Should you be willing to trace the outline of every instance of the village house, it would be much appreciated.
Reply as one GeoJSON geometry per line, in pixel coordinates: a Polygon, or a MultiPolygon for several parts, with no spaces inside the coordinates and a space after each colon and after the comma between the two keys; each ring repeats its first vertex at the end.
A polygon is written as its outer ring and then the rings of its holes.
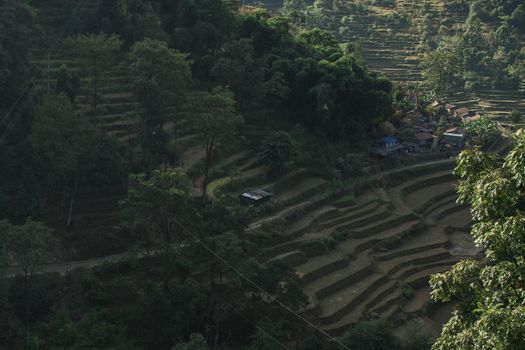
{"type": "Polygon", "coordinates": [[[432,103],[430,106],[432,107],[430,108],[437,109],[440,107],[441,103],[437,100],[433,102],[432,103]]]}
{"type": "Polygon", "coordinates": [[[471,113],[468,108],[460,108],[454,111],[454,116],[460,119],[462,119],[470,116],[471,114],[471,113]]]}
{"type": "Polygon", "coordinates": [[[447,104],[446,103],[445,108],[448,114],[452,115],[454,112],[456,108],[456,106],[452,104],[447,104]]]}
{"type": "Polygon", "coordinates": [[[445,147],[449,148],[451,147],[457,149],[455,150],[460,150],[463,146],[465,135],[465,131],[462,129],[458,127],[454,127],[445,131],[442,136],[441,142],[445,147]]]}
{"type": "Polygon", "coordinates": [[[416,143],[421,147],[424,148],[428,148],[432,147],[434,140],[437,137],[428,132],[416,132],[418,133],[414,133],[413,138],[416,143]]]}
{"type": "Polygon", "coordinates": [[[404,146],[398,143],[398,140],[394,137],[390,135],[384,137],[377,142],[377,146],[372,149],[371,153],[378,156],[382,157],[386,157],[396,153],[404,149],[404,146]]]}
{"type": "Polygon", "coordinates": [[[472,116],[469,116],[462,118],[463,123],[467,123],[475,121],[480,119],[481,117],[481,115],[480,114],[476,114],[472,116]]]}

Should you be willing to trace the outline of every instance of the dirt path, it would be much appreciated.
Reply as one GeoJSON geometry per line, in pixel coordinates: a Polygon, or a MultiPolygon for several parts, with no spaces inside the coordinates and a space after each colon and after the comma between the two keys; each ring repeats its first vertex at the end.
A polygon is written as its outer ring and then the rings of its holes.
{"type": "Polygon", "coordinates": [[[204,159],[205,155],[205,151],[203,147],[199,145],[200,146],[195,146],[189,149],[185,152],[183,153],[182,158],[182,163],[184,167],[186,170],[190,169],[202,159],[204,159]]]}
{"type": "MultiPolygon", "coordinates": [[[[84,260],[80,260],[76,261],[55,263],[49,264],[44,265],[37,269],[36,273],[65,273],[73,270],[77,268],[91,268],[107,263],[114,263],[123,260],[130,255],[127,251],[123,253],[108,256],[84,260]]],[[[7,267],[5,276],[9,278],[18,275],[22,275],[23,271],[21,267],[15,266],[7,267]]]]}
{"type": "MultiPolygon", "coordinates": [[[[115,254],[103,257],[99,257],[85,260],[81,260],[48,264],[41,266],[37,273],[48,273],[52,272],[65,273],[77,268],[92,268],[107,263],[116,262],[123,259],[128,256],[128,252],[117,254],[115,254]]],[[[183,156],[185,167],[194,165],[203,155],[204,150],[199,147],[193,147],[187,152],[183,156]]],[[[396,169],[373,176],[371,179],[377,179],[400,170],[415,169],[433,164],[438,164],[451,162],[454,160],[447,159],[445,160],[416,164],[408,167],[396,169]]],[[[6,277],[13,277],[16,275],[24,273],[21,268],[17,266],[9,266],[6,270],[6,277]]]]}

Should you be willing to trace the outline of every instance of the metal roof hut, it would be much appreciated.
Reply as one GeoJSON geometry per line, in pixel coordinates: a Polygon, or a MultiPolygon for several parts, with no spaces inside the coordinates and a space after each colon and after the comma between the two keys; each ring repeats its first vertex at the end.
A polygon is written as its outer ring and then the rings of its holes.
{"type": "Polygon", "coordinates": [[[455,127],[457,128],[452,128],[447,130],[442,136],[442,140],[443,144],[448,145],[454,146],[458,149],[461,149],[463,146],[465,136],[465,132],[463,129],[459,128],[455,127]]]}
{"type": "Polygon", "coordinates": [[[258,205],[264,203],[268,201],[273,197],[272,193],[265,190],[260,189],[256,189],[251,191],[245,192],[240,196],[241,200],[242,203],[248,205],[258,205]]]}

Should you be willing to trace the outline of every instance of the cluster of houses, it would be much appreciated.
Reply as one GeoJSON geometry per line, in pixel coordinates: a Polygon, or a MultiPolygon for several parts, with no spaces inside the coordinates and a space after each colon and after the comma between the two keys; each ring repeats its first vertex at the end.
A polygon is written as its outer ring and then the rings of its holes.
{"type": "MultiPolygon", "coordinates": [[[[465,138],[465,132],[462,126],[467,123],[480,119],[481,115],[471,111],[467,108],[458,108],[452,104],[435,101],[430,105],[431,111],[431,117],[426,117],[418,110],[411,111],[401,120],[402,125],[399,129],[399,138],[392,135],[387,135],[377,141],[371,152],[373,155],[383,158],[401,154],[410,155],[425,152],[456,152],[462,149],[465,138]]],[[[241,203],[250,206],[263,204],[271,200],[274,194],[264,189],[256,189],[240,194],[241,203]]]]}
{"type": "Polygon", "coordinates": [[[397,154],[406,154],[411,155],[423,152],[444,152],[458,151],[462,149],[465,139],[465,132],[462,126],[467,123],[480,119],[481,115],[471,111],[467,108],[458,108],[454,105],[435,101],[430,105],[432,112],[432,117],[426,118],[419,110],[414,110],[408,113],[405,118],[401,121],[402,125],[399,139],[392,135],[388,135],[377,141],[371,152],[374,155],[380,157],[388,157],[397,154]]]}
{"type": "Polygon", "coordinates": [[[444,116],[452,125],[462,125],[466,123],[480,119],[481,115],[478,113],[471,111],[467,108],[458,108],[452,104],[443,104],[438,101],[434,101],[430,106],[434,112],[434,115],[439,117],[444,116]]]}

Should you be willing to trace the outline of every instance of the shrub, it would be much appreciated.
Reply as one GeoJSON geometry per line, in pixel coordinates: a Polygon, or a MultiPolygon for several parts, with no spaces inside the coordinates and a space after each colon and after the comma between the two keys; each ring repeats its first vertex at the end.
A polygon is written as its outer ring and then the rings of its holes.
{"type": "Polygon", "coordinates": [[[355,196],[352,194],[348,194],[344,196],[335,201],[334,202],[333,204],[337,207],[341,207],[353,205],[355,202],[355,196]]]}
{"type": "Polygon", "coordinates": [[[344,241],[344,240],[348,239],[349,235],[349,233],[345,232],[334,232],[332,235],[332,237],[335,241],[340,242],[344,241]]]}
{"type": "Polygon", "coordinates": [[[282,131],[277,131],[265,139],[261,148],[260,157],[262,161],[265,165],[269,166],[272,172],[279,172],[283,170],[285,166],[289,163],[297,151],[297,147],[295,142],[289,133],[282,131]]]}
{"type": "Polygon", "coordinates": [[[404,350],[426,350],[430,349],[431,340],[430,339],[430,334],[423,329],[421,324],[415,320],[407,322],[404,333],[400,338],[400,348],[404,350]]]}
{"type": "Polygon", "coordinates": [[[514,124],[518,124],[521,122],[522,116],[519,110],[515,109],[513,109],[510,114],[509,117],[509,121],[514,124]]]}
{"type": "Polygon", "coordinates": [[[473,145],[484,147],[488,146],[498,138],[499,134],[499,130],[497,124],[486,117],[479,118],[481,119],[464,124],[464,127],[468,141],[473,145]]]}
{"type": "Polygon", "coordinates": [[[306,241],[301,243],[300,249],[309,257],[311,257],[319,255],[326,254],[331,250],[333,250],[337,244],[335,240],[331,238],[320,238],[322,239],[317,239],[306,241]]]}
{"type": "Polygon", "coordinates": [[[351,349],[368,350],[391,350],[397,348],[397,341],[393,333],[392,324],[386,320],[380,319],[381,320],[367,321],[358,323],[344,335],[341,339],[342,342],[351,349]]]}
{"type": "Polygon", "coordinates": [[[414,298],[415,294],[415,292],[413,288],[408,284],[404,284],[401,288],[402,295],[407,299],[410,300],[414,298]]]}

